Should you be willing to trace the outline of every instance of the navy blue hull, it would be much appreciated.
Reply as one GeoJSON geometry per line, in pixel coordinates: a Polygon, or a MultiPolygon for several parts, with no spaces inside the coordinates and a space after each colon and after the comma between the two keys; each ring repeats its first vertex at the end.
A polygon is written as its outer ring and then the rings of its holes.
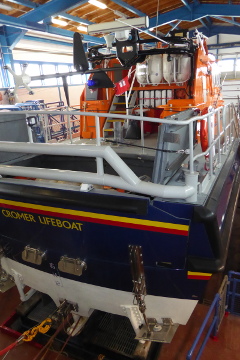
{"type": "Polygon", "coordinates": [[[223,168],[218,180],[204,205],[198,205],[164,201],[141,196],[100,190],[87,193],[46,188],[20,184],[0,183],[1,204],[0,223],[1,244],[7,257],[36,269],[62,277],[86,283],[118,290],[132,291],[132,283],[128,249],[128,245],[140,245],[142,249],[148,295],[193,299],[201,298],[206,281],[212,273],[223,270],[226,257],[232,221],[239,189],[239,163],[237,150],[223,168]],[[87,270],[80,276],[72,275],[58,270],[58,262],[63,255],[74,259],[79,258],[87,263],[87,270]],[[22,260],[22,253],[26,245],[46,253],[46,258],[40,266],[22,260]]]}

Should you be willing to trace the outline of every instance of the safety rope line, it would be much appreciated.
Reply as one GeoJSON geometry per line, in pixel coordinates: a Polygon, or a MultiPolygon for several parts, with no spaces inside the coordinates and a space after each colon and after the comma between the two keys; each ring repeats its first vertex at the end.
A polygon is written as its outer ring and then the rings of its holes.
{"type": "Polygon", "coordinates": [[[55,332],[49,339],[47,343],[45,345],[34,358],[33,360],[44,360],[46,356],[49,351],[52,344],[54,340],[61,330],[63,330],[65,326],[69,321],[72,316],[73,315],[69,313],[65,319],[64,319],[55,332]]]}
{"type": "Polygon", "coordinates": [[[9,345],[5,348],[1,350],[0,351],[0,356],[4,355],[14,348],[19,344],[22,339],[19,341],[19,339],[13,343],[9,345]]]}
{"type": "Polygon", "coordinates": [[[105,142],[110,142],[114,144],[119,144],[129,146],[136,147],[144,149],[152,150],[157,151],[168,153],[183,154],[189,154],[189,149],[174,150],[167,150],[155,148],[143,146],[129,143],[118,141],[111,140],[107,139],[104,139],[105,142]]]}
{"type": "Polygon", "coordinates": [[[54,359],[56,360],[60,358],[58,357],[62,355],[60,354],[62,354],[64,349],[68,343],[73,334],[81,320],[81,315],[78,320],[75,324],[73,328],[70,332],[69,335],[65,341],[62,347],[58,353],[56,358],[54,359]]]}

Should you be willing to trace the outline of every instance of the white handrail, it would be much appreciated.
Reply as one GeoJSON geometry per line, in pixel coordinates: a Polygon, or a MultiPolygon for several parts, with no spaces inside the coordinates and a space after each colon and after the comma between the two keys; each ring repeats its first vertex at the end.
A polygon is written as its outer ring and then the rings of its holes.
{"type": "Polygon", "coordinates": [[[23,176],[33,178],[37,177],[47,179],[53,179],[63,181],[79,182],[112,186],[118,188],[122,188],[126,190],[148,195],[170,198],[178,198],[185,199],[190,198],[196,193],[196,189],[192,186],[190,182],[185,185],[180,187],[176,186],[169,186],[143,182],[133,172],[115,152],[110,146],[91,146],[52,144],[36,144],[5,142],[0,142],[0,151],[4,151],[39,154],[64,155],[73,156],[100,157],[105,159],[119,175],[119,177],[106,174],[102,175],[78,171],[61,170],[53,169],[33,168],[18,166],[4,165],[0,165],[0,174],[4,175],[19,176],[23,176]]]}
{"type": "MultiPolygon", "coordinates": [[[[31,168],[16,166],[0,165],[0,174],[5,175],[32,177],[70,181],[111,186],[117,188],[122,188],[126,190],[151,196],[157,196],[165,198],[187,199],[190,203],[196,201],[197,197],[197,183],[198,175],[194,170],[194,161],[200,157],[209,154],[210,162],[210,177],[213,173],[213,151],[216,144],[220,144],[220,139],[224,137],[224,146],[226,151],[227,145],[227,133],[229,133],[229,144],[231,141],[233,125],[235,122],[233,111],[230,119],[226,119],[227,110],[231,110],[233,104],[228,104],[213,110],[211,113],[200,116],[196,116],[190,119],[178,121],[174,119],[175,114],[172,119],[166,119],[152,118],[141,116],[124,115],[114,114],[116,118],[143,121],[150,121],[156,123],[182,125],[188,125],[189,129],[189,149],[185,149],[189,155],[189,171],[185,172],[186,178],[185,185],[181,186],[162,185],[141,181],[135,174],[117,154],[110,146],[100,146],[100,134],[99,121],[100,117],[111,117],[113,114],[91,112],[91,116],[95,116],[96,131],[97,137],[95,146],[86,145],[66,144],[19,143],[0,141],[0,151],[15,152],[37,154],[44,154],[87,157],[95,157],[97,160],[97,173],[90,173],[79,171],[59,170],[35,168],[31,168]],[[195,141],[193,131],[193,122],[205,119],[208,120],[209,145],[207,150],[194,156],[194,147],[195,141]],[[210,119],[213,114],[217,114],[218,123],[221,115],[225,125],[225,129],[220,129],[220,125],[217,126],[217,135],[211,140],[211,128],[210,119]],[[117,172],[118,176],[104,174],[103,159],[109,163],[113,169],[117,172]]],[[[48,111],[37,110],[33,111],[22,111],[21,114],[26,114],[27,116],[39,114],[47,114],[58,115],[59,111],[48,111]]],[[[74,111],[74,115],[89,115],[89,113],[78,111],[74,111]]],[[[72,115],[73,111],[62,111],[60,115],[72,115]]],[[[221,159],[220,150],[219,148],[218,160],[220,163],[221,159]]],[[[9,113],[19,115],[19,112],[13,112],[9,113]]]]}

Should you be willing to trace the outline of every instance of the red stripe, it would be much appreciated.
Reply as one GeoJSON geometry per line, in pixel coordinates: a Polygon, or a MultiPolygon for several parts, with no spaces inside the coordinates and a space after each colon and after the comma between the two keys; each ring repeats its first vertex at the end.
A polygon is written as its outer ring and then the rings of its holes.
{"type": "Polygon", "coordinates": [[[188,279],[203,280],[209,280],[211,276],[207,276],[197,275],[188,275],[188,279]]]}
{"type": "Polygon", "coordinates": [[[121,222],[117,221],[101,219],[94,218],[69,214],[64,214],[56,212],[46,211],[48,210],[32,209],[23,207],[19,207],[14,205],[4,204],[0,203],[0,207],[2,207],[13,210],[18,210],[29,213],[33,213],[41,215],[46,215],[50,217],[57,217],[67,219],[82,221],[94,223],[103,224],[114,226],[123,227],[142,230],[157,232],[166,233],[177,235],[181,235],[186,236],[188,235],[188,231],[175,229],[171,229],[162,227],[157,227],[145,225],[130,223],[121,222]]]}

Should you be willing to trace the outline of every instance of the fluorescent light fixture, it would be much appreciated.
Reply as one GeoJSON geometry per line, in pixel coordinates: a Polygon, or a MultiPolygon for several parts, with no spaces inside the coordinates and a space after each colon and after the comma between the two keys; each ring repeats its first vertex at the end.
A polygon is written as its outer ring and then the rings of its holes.
{"type": "Polygon", "coordinates": [[[96,24],[89,25],[88,28],[88,34],[90,35],[98,33],[109,33],[117,31],[128,30],[134,27],[140,28],[141,27],[148,28],[149,26],[149,19],[146,15],[146,17],[142,17],[129,19],[124,19],[124,24],[119,21],[115,21],[96,24]]]}
{"type": "Polygon", "coordinates": [[[12,9],[14,8],[9,5],[0,3],[0,8],[6,10],[10,10],[8,11],[12,10],[14,10],[12,9]]]}
{"type": "Polygon", "coordinates": [[[97,0],[89,0],[88,2],[93,5],[102,9],[106,9],[107,7],[108,6],[103,3],[97,0]]]}
{"type": "Polygon", "coordinates": [[[154,31],[156,29],[154,28],[149,28],[149,31],[154,31]]]}
{"type": "Polygon", "coordinates": [[[51,18],[51,22],[54,24],[62,26],[67,26],[68,24],[66,21],[54,18],[51,18]]]}
{"type": "Polygon", "coordinates": [[[88,27],[84,26],[81,25],[76,28],[80,31],[87,32],[87,28],[88,27]]]}

